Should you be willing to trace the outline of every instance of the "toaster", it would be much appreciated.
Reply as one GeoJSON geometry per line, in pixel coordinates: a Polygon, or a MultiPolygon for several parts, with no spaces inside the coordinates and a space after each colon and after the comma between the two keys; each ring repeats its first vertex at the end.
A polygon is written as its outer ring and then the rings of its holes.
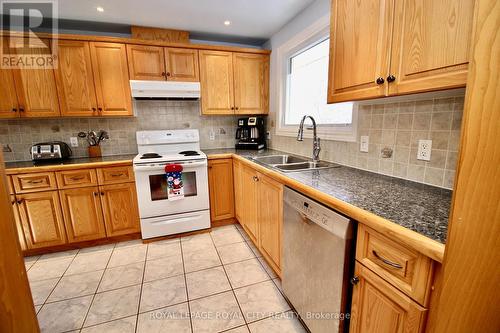
{"type": "Polygon", "coordinates": [[[65,159],[69,158],[72,154],[70,147],[65,142],[59,141],[54,141],[52,142],[38,143],[33,145],[30,151],[32,160],[37,161],[56,160],[65,159]]]}

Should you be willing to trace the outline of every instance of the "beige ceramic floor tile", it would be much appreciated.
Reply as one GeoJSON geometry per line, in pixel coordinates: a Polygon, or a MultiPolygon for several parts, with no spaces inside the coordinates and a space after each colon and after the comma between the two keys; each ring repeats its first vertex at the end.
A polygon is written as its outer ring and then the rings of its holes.
{"type": "Polygon", "coordinates": [[[80,333],[135,333],[137,316],[128,317],[101,324],[83,329],[80,333]]]}
{"type": "Polygon", "coordinates": [[[98,292],[121,288],[123,287],[130,286],[143,283],[142,282],[144,271],[145,262],[139,262],[137,263],[105,269],[102,280],[99,285],[98,292]]]}
{"type": "Polygon", "coordinates": [[[272,281],[264,282],[252,285],[235,290],[235,293],[247,322],[252,322],[258,320],[289,310],[290,308],[288,304],[272,281]]]}
{"type": "Polygon", "coordinates": [[[232,291],[230,291],[223,293],[195,300],[190,302],[190,306],[192,317],[193,330],[195,333],[204,332],[218,332],[240,326],[245,324],[244,320],[232,291]]]}
{"type": "Polygon", "coordinates": [[[189,316],[189,311],[187,303],[184,303],[149,312],[143,313],[139,315],[137,329],[137,333],[165,333],[169,332],[176,333],[191,333],[191,326],[189,316]]]}
{"type": "Polygon", "coordinates": [[[284,332],[291,333],[305,333],[307,332],[300,322],[292,312],[287,312],[282,314],[249,324],[249,326],[251,333],[280,333],[284,332]]]}
{"type": "Polygon", "coordinates": [[[129,264],[139,262],[145,261],[146,257],[147,246],[137,245],[139,246],[121,247],[122,248],[115,247],[112,254],[107,267],[115,267],[129,264]]]}
{"type": "Polygon", "coordinates": [[[92,300],[92,295],[48,304],[46,304],[42,307],[37,315],[41,332],[55,333],[64,332],[81,328],[82,325],[92,300]]]}
{"type": "Polygon", "coordinates": [[[183,269],[182,256],[173,256],[171,257],[164,257],[159,259],[149,260],[146,263],[145,273],[144,277],[144,281],[147,282],[159,279],[170,277],[184,273],[183,269]]]}
{"type": "Polygon", "coordinates": [[[137,284],[137,286],[128,287],[96,294],[84,324],[85,327],[137,314],[138,312],[139,299],[141,286],[137,284]]]}
{"type": "Polygon", "coordinates": [[[53,279],[42,280],[34,281],[30,282],[30,285],[33,301],[35,305],[40,305],[44,303],[56,285],[60,278],[55,278],[53,279]]]}
{"type": "Polygon", "coordinates": [[[223,268],[221,267],[217,267],[209,269],[186,274],[186,279],[189,299],[194,299],[204,297],[232,289],[230,285],[223,268]]]}
{"type": "Polygon", "coordinates": [[[80,253],[76,256],[66,272],[65,271],[65,275],[70,275],[83,273],[105,269],[111,255],[111,251],[104,251],[100,252],[87,252],[84,254],[80,253]]]}
{"type": "Polygon", "coordinates": [[[180,303],[187,301],[187,295],[184,275],[179,275],[174,277],[148,282],[143,284],[140,305],[140,312],[144,312],[153,310],[180,303]]]}
{"type": "Polygon", "coordinates": [[[147,260],[155,259],[165,257],[177,255],[181,255],[181,251],[180,242],[177,238],[172,240],[167,240],[150,243],[148,246],[147,260]]]}
{"type": "Polygon", "coordinates": [[[264,281],[269,280],[270,278],[260,263],[256,258],[251,259],[226,265],[225,270],[233,288],[237,288],[264,281]]]}
{"type": "Polygon", "coordinates": [[[83,296],[90,295],[95,293],[98,285],[104,271],[95,271],[86,273],[74,275],[63,276],[49,297],[47,302],[51,302],[58,301],[71,298],[83,296]]]}
{"type": "Polygon", "coordinates": [[[184,263],[185,268],[186,272],[191,272],[219,266],[222,264],[220,260],[219,256],[215,248],[211,248],[211,249],[194,252],[183,253],[184,263]]]}
{"type": "Polygon", "coordinates": [[[248,259],[255,257],[253,253],[245,242],[236,243],[222,246],[217,248],[223,264],[227,264],[248,259]]]}
{"type": "Polygon", "coordinates": [[[28,272],[28,279],[31,281],[41,280],[60,277],[62,276],[74,258],[66,258],[64,259],[58,259],[50,260],[42,262],[38,261],[32,266],[28,272]]]}

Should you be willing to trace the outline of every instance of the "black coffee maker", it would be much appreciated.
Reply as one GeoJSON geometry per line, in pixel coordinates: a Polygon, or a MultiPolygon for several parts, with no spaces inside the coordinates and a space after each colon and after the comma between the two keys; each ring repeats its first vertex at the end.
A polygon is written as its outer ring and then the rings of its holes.
{"type": "Polygon", "coordinates": [[[238,118],[238,127],[236,131],[236,136],[237,142],[235,146],[236,149],[245,149],[258,150],[266,148],[266,133],[265,122],[264,117],[249,117],[245,118],[238,118]]]}

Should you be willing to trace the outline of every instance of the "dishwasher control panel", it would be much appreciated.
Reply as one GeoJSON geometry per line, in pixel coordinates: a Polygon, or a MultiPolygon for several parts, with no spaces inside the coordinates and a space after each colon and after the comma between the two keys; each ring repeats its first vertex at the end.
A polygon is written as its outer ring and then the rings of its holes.
{"type": "Polygon", "coordinates": [[[345,237],[348,230],[349,219],[322,205],[296,192],[292,192],[291,195],[285,194],[284,198],[286,210],[291,208],[298,212],[303,220],[308,223],[314,223],[331,233],[335,234],[341,237],[345,237]]]}

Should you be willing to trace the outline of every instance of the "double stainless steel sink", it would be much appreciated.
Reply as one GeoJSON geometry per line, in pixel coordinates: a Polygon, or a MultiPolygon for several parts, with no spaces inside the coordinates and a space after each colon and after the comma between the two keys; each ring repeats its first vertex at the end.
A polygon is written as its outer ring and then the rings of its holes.
{"type": "Polygon", "coordinates": [[[277,169],[284,172],[296,172],[300,171],[313,170],[324,169],[329,168],[340,167],[340,165],[328,162],[323,161],[315,162],[309,159],[295,156],[293,155],[271,155],[267,156],[262,156],[252,157],[252,159],[258,162],[277,169]]]}

